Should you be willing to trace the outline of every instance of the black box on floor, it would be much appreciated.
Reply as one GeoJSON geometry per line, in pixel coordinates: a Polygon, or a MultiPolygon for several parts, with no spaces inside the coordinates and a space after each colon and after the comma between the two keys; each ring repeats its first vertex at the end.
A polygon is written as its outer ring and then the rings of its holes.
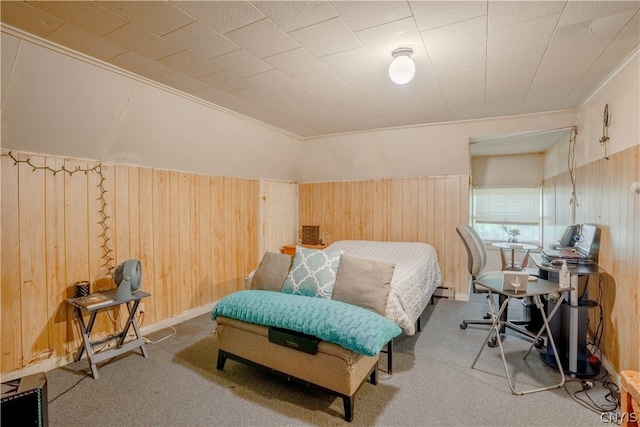
{"type": "Polygon", "coordinates": [[[2,383],[1,407],[0,410],[1,419],[0,423],[4,426],[36,426],[43,427],[48,426],[47,387],[46,377],[44,373],[38,373],[15,380],[2,383]]]}

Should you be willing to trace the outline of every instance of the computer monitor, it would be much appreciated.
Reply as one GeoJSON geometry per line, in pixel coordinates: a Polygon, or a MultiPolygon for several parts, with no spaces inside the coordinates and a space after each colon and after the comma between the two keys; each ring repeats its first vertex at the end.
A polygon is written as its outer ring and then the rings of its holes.
{"type": "Polygon", "coordinates": [[[580,253],[597,262],[599,253],[600,229],[595,224],[589,223],[585,223],[581,225],[580,234],[576,246],[576,250],[580,253]]]}

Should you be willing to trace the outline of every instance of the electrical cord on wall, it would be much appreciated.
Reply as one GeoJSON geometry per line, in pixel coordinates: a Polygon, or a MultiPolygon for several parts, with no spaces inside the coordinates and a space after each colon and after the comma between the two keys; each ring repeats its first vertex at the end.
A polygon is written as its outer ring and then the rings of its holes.
{"type": "Polygon", "coordinates": [[[577,133],[577,128],[578,127],[574,126],[571,128],[571,132],[569,140],[569,148],[567,158],[569,175],[571,183],[571,196],[569,204],[573,206],[572,217],[571,222],[574,223],[575,221],[575,207],[578,206],[576,190],[576,153],[575,149],[577,133]]]}

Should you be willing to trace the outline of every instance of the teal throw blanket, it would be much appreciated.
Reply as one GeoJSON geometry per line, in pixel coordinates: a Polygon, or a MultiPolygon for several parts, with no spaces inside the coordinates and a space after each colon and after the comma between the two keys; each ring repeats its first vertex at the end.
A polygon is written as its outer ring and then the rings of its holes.
{"type": "Polygon", "coordinates": [[[242,290],[229,295],[221,299],[214,308],[211,315],[214,321],[218,315],[260,325],[284,328],[314,336],[328,342],[340,345],[349,350],[369,356],[376,356],[387,342],[401,333],[401,328],[383,316],[360,307],[335,300],[260,290],[242,290]]]}

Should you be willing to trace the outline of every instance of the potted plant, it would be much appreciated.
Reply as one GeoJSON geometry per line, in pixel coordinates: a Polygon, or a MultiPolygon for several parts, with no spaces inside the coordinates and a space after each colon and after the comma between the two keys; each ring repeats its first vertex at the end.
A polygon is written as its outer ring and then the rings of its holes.
{"type": "Polygon", "coordinates": [[[518,228],[516,227],[511,226],[507,224],[501,224],[500,227],[503,231],[507,234],[509,243],[517,243],[520,232],[518,228]]]}

